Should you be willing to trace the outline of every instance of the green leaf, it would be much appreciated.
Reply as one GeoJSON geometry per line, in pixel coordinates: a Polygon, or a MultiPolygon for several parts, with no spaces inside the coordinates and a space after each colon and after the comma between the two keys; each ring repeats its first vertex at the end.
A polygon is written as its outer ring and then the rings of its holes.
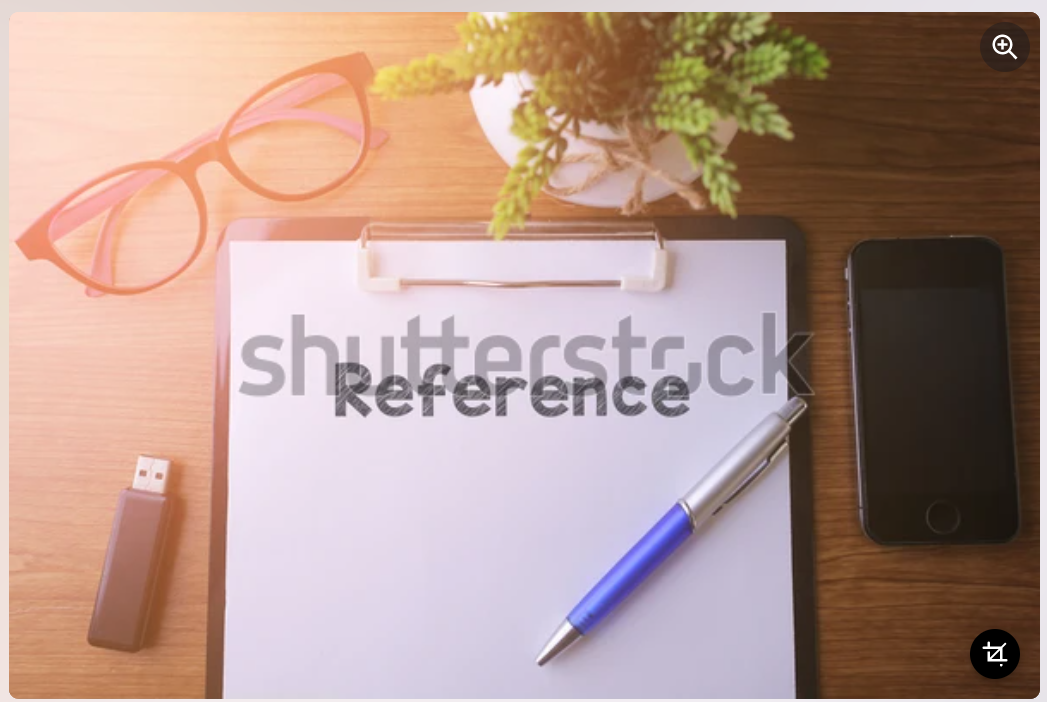
{"type": "Polygon", "coordinates": [[[769,13],[669,12],[602,12],[570,13],[520,12],[492,18],[473,12],[458,26],[459,46],[451,51],[378,70],[372,90],[380,96],[395,99],[419,95],[469,90],[474,84],[497,85],[509,74],[527,72],[534,84],[512,113],[511,131],[525,143],[508,173],[493,212],[492,231],[501,235],[524,222],[534,199],[565,155],[567,130],[578,136],[582,124],[589,121],[617,126],[629,123],[679,136],[691,161],[703,169],[702,182],[711,203],[732,217],[736,212],[735,197],[740,191],[735,167],[712,137],[716,123],[733,117],[743,132],[793,139],[791,125],[767,93],[777,81],[787,78],[823,79],[830,63],[820,46],[776,24],[769,13]]]}
{"type": "Polygon", "coordinates": [[[747,50],[737,52],[731,57],[732,77],[739,81],[755,86],[768,84],[787,73],[789,69],[792,55],[789,49],[785,45],[774,43],[764,43],[747,50]]]}
{"type": "Polygon", "coordinates": [[[457,91],[462,90],[466,82],[461,79],[455,70],[449,67],[444,57],[432,55],[425,58],[413,60],[405,66],[396,66],[386,67],[378,71],[371,87],[373,93],[389,99],[398,99],[420,95],[457,91]]]}

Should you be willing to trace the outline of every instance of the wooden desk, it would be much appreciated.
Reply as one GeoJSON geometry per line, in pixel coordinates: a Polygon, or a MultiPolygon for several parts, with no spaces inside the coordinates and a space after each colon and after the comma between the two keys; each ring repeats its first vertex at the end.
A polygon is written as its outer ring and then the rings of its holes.
{"type": "MultiPolygon", "coordinates": [[[[826,83],[792,83],[775,91],[798,136],[792,144],[742,135],[732,146],[743,182],[742,213],[788,215],[808,233],[813,349],[817,569],[822,693],[827,696],[1029,697],[1039,692],[1039,21],[1036,17],[808,15],[782,18],[825,45],[834,63],[826,83]],[[856,517],[855,454],[842,270],[849,247],[863,238],[984,233],[999,239],[1007,258],[1024,524],[1020,539],[1003,547],[883,548],[863,537],[856,517]],[[1003,75],[987,68],[977,50],[982,31],[1004,18],[1018,22],[1032,38],[1033,55],[1021,70],[1003,75]],[[970,641],[985,628],[1006,628],[1021,644],[1021,664],[1001,682],[981,678],[968,663],[970,641]]],[[[10,609],[10,691],[18,697],[198,696],[203,693],[212,401],[212,249],[178,282],[144,297],[92,299],[50,264],[29,265],[10,245],[10,609]],[[149,649],[134,655],[90,648],[84,640],[118,491],[128,484],[135,456],[144,451],[175,459],[180,505],[149,649]]],[[[453,46],[455,16],[15,15],[10,24],[10,227],[13,235],[74,186],[118,164],[159,156],[222,120],[257,86],[301,64],[360,49],[379,67],[453,46]]],[[[463,94],[405,103],[374,104],[375,119],[395,136],[350,185],[316,203],[280,206],[250,194],[215,167],[203,173],[213,237],[231,218],[247,215],[367,214],[383,218],[486,217],[506,168],[487,144],[463,94]]],[[[535,216],[582,217],[593,213],[542,196],[535,216]]],[[[667,200],[655,212],[683,213],[682,203],[667,200]]]]}

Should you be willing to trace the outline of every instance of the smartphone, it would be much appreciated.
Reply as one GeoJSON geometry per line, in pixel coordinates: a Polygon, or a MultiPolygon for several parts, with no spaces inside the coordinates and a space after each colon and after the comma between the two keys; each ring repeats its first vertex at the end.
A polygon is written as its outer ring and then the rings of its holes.
{"type": "Polygon", "coordinates": [[[985,237],[948,237],[942,238],[871,240],[859,243],[851,250],[846,270],[857,435],[859,508],[862,525],[869,538],[884,544],[1006,542],[1016,536],[1019,528],[1019,500],[1007,322],[1004,259],[998,243],[985,237]]]}

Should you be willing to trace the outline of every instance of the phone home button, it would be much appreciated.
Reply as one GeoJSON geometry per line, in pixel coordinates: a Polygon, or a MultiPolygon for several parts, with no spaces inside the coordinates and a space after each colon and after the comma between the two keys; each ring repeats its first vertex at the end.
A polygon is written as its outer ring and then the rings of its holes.
{"type": "Polygon", "coordinates": [[[937,500],[928,507],[925,516],[928,527],[935,533],[939,535],[947,535],[956,531],[960,524],[960,513],[957,507],[949,501],[943,500],[937,500]]]}

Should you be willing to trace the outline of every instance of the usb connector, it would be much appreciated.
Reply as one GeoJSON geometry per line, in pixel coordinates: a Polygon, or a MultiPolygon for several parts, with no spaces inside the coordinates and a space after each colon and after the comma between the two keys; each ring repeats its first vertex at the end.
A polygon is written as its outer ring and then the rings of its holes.
{"type": "Polygon", "coordinates": [[[89,643],[96,646],[126,651],[137,651],[143,646],[151,606],[160,568],[165,537],[170,516],[172,498],[165,494],[169,480],[170,460],[140,455],[137,462],[131,487],[120,492],[88,636],[89,643]]]}
{"type": "Polygon", "coordinates": [[[132,485],[132,489],[164,494],[166,490],[170,461],[164,459],[145,456],[139,456],[132,485]]]}

